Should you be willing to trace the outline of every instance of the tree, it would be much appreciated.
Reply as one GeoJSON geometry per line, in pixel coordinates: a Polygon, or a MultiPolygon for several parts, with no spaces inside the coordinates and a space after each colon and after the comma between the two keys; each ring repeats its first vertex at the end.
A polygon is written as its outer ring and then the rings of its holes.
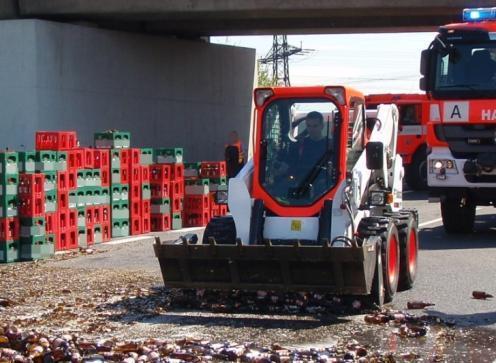
{"type": "Polygon", "coordinates": [[[273,77],[269,75],[269,73],[266,68],[262,66],[260,62],[257,62],[257,71],[258,87],[270,87],[277,86],[277,82],[273,77]]]}

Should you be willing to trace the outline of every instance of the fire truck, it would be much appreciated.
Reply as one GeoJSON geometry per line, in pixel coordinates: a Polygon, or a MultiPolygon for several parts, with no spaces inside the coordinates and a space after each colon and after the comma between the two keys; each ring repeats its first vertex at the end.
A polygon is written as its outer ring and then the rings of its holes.
{"type": "Polygon", "coordinates": [[[473,229],[477,205],[496,205],[496,8],[478,8],[463,10],[463,22],[441,26],[436,36],[428,48],[422,52],[420,88],[425,91],[430,99],[427,141],[431,151],[427,158],[428,176],[428,184],[431,195],[440,201],[443,224],[447,233],[470,233],[473,229]]]}
{"type": "Polygon", "coordinates": [[[415,190],[425,190],[427,186],[427,146],[426,133],[429,111],[428,97],[424,94],[372,94],[366,96],[367,109],[376,109],[379,104],[396,104],[399,110],[399,127],[397,151],[401,155],[405,172],[405,179],[409,187],[415,190]]]}

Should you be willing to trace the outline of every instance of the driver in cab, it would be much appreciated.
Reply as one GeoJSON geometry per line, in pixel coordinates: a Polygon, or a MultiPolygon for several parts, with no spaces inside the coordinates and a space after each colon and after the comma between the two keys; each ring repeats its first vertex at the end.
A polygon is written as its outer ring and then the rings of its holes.
{"type": "Polygon", "coordinates": [[[304,119],[306,125],[307,135],[302,138],[298,138],[298,141],[291,147],[287,159],[280,162],[276,170],[276,174],[280,176],[288,175],[293,179],[300,181],[308,175],[324,156],[328,149],[330,141],[327,137],[323,136],[324,120],[323,116],[320,112],[312,111],[307,114],[304,119]]]}

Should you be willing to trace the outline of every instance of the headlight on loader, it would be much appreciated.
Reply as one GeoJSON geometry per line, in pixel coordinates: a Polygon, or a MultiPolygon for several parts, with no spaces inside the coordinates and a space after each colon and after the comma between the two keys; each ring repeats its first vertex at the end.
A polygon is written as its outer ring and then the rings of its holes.
{"type": "Polygon", "coordinates": [[[384,206],[386,203],[386,193],[382,191],[373,191],[371,192],[370,193],[369,200],[369,204],[372,206],[384,206]]]}

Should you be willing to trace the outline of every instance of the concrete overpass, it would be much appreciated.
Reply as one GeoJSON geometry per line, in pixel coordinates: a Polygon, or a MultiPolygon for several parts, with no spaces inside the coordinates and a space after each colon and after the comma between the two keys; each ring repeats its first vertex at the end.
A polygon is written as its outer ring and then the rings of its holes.
{"type": "Polygon", "coordinates": [[[461,10],[466,7],[487,7],[494,6],[494,0],[332,0],[152,0],[0,0],[0,17],[5,19],[22,18],[37,18],[67,22],[88,22],[109,29],[176,35],[183,37],[193,37],[214,35],[261,34],[286,33],[290,34],[313,33],[388,32],[431,30],[442,24],[459,21],[461,17],[461,10]]]}

